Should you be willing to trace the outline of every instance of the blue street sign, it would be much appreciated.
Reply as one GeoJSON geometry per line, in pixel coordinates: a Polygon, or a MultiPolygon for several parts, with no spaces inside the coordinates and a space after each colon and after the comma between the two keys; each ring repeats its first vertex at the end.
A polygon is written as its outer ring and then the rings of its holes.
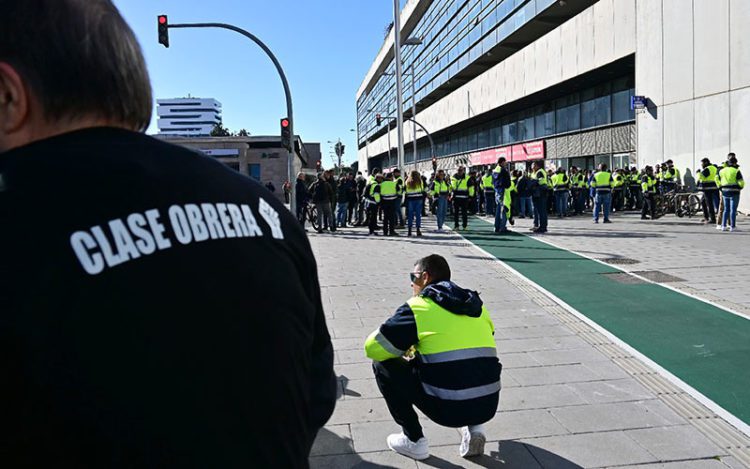
{"type": "Polygon", "coordinates": [[[635,95],[637,96],[631,96],[630,105],[630,109],[633,110],[638,109],[642,109],[647,107],[647,104],[648,98],[644,96],[639,96],[635,95]]]}

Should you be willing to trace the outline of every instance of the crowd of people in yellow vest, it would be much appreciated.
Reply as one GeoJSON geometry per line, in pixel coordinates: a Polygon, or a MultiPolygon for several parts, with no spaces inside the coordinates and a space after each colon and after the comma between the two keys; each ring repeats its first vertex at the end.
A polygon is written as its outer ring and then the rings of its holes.
{"type": "MultiPolygon", "coordinates": [[[[436,217],[438,232],[442,232],[451,214],[454,230],[466,230],[470,214],[479,214],[495,217],[495,233],[508,232],[507,224],[514,225],[514,218],[534,218],[533,233],[547,233],[549,213],[555,214],[558,218],[583,215],[585,211],[592,209],[594,223],[611,223],[610,212],[639,211],[643,220],[657,218],[656,207],[658,197],[683,189],[681,173],[670,160],[654,167],[609,169],[606,164],[600,164],[596,171],[575,168],[550,170],[545,169],[543,160],[535,161],[527,171],[513,170],[502,156],[495,166],[484,171],[468,171],[460,165],[453,175],[439,169],[428,177],[412,170],[404,180],[399,170],[383,173],[377,167],[373,170],[362,191],[363,215],[362,225],[367,225],[372,236],[381,230],[385,236],[398,236],[396,228],[407,228],[407,236],[422,236],[422,217],[430,210],[436,217]],[[402,206],[406,206],[406,218],[402,212],[402,206]]],[[[696,171],[696,188],[702,194],[703,224],[717,224],[717,229],[735,231],[740,191],[745,187],[735,153],[730,153],[724,163],[718,166],[705,157],[696,171]]]]}

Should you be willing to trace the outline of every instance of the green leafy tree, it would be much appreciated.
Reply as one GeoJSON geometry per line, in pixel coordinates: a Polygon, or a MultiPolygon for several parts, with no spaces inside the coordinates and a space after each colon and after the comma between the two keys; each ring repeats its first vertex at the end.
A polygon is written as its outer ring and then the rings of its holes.
{"type": "Polygon", "coordinates": [[[242,128],[244,129],[240,129],[238,133],[237,132],[237,136],[244,137],[249,137],[249,133],[246,129],[242,128]]]}
{"type": "Polygon", "coordinates": [[[213,137],[224,137],[231,136],[231,134],[229,130],[223,126],[223,123],[219,122],[219,123],[215,125],[210,134],[213,137]]]}

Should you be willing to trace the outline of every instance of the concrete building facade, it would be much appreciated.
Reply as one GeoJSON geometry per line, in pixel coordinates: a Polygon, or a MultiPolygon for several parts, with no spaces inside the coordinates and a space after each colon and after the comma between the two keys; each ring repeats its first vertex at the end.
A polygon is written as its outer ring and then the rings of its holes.
{"type": "MultiPolygon", "coordinates": [[[[274,193],[280,200],[284,200],[283,185],[287,179],[288,151],[281,147],[279,136],[223,137],[175,137],[161,135],[157,137],[168,142],[201,152],[216,159],[244,175],[255,179],[264,185],[270,182],[277,188],[274,193]]],[[[295,145],[297,158],[293,161],[293,171],[295,175],[301,171],[308,173],[314,172],[321,157],[320,143],[304,143],[298,137],[295,145]]]]}
{"type": "MultiPolygon", "coordinates": [[[[435,145],[431,146],[424,134],[417,134],[418,155],[412,154],[412,125],[404,125],[406,166],[430,172],[434,155],[440,168],[454,169],[457,164],[484,165],[503,154],[522,168],[530,160],[544,158],[549,166],[592,168],[602,161],[615,167],[651,165],[672,159],[689,184],[703,156],[720,164],[730,151],[736,152],[742,167],[750,158],[750,42],[741,26],[750,23],[750,2],[743,0],[583,0],[563,2],[548,0],[410,0],[402,11],[402,37],[420,37],[422,46],[404,46],[404,107],[407,118],[416,100],[416,120],[431,132],[435,145]],[[634,95],[647,97],[648,108],[635,110],[630,105],[634,95]]],[[[359,168],[388,167],[395,164],[395,88],[392,33],[386,40],[357,93],[359,168]]],[[[750,211],[750,196],[742,195],[741,208],[750,211]]]]}
{"type": "Polygon", "coordinates": [[[157,99],[157,111],[158,119],[157,123],[160,135],[191,137],[209,136],[214,127],[221,122],[221,115],[222,107],[220,102],[211,98],[190,98],[157,99]]]}

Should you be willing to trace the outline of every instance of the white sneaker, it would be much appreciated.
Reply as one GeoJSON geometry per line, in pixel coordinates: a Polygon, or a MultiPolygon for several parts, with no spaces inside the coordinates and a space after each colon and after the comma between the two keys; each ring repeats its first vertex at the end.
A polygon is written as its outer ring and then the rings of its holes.
{"type": "Polygon", "coordinates": [[[483,427],[479,425],[480,426],[462,427],[462,441],[459,450],[460,456],[466,458],[483,455],[486,441],[486,437],[484,434],[483,427]]]}
{"type": "Polygon", "coordinates": [[[387,437],[387,444],[390,449],[400,454],[416,460],[426,460],[429,456],[429,449],[427,439],[424,437],[420,438],[417,442],[412,442],[403,432],[398,434],[392,434],[387,437]]]}
{"type": "Polygon", "coordinates": [[[737,228],[731,227],[729,228],[729,232],[733,232],[737,230],[735,229],[737,228]]]}
{"type": "Polygon", "coordinates": [[[722,226],[721,225],[717,225],[716,228],[718,230],[722,230],[722,226]]]}
{"type": "Polygon", "coordinates": [[[721,228],[721,231],[729,231],[730,229],[729,227],[725,227],[725,226],[721,228]]]}

